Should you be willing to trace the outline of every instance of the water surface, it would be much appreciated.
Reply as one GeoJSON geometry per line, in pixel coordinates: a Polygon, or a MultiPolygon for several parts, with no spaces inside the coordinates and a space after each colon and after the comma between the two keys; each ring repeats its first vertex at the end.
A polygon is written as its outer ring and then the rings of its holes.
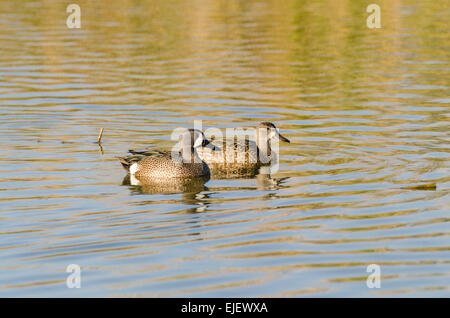
{"type": "Polygon", "coordinates": [[[196,297],[229,296],[324,297],[397,296],[448,297],[450,283],[449,192],[449,111],[450,97],[448,2],[444,1],[377,1],[382,9],[382,29],[373,30],[366,28],[366,1],[124,1],[81,1],[82,29],[67,29],[66,1],[0,1],[0,163],[0,295],[10,297],[26,296],[77,297],[191,296],[196,297]],[[292,142],[280,146],[280,169],[276,174],[237,179],[213,179],[194,187],[164,194],[144,187],[122,185],[125,174],[115,156],[124,155],[129,148],[172,147],[171,132],[176,127],[192,127],[194,120],[202,120],[205,128],[255,127],[260,120],[273,121],[292,142]],[[73,290],[66,287],[66,266],[77,263],[82,268],[82,288],[73,290]],[[373,263],[381,266],[381,289],[368,289],[366,267],[373,263]],[[402,187],[435,182],[436,190],[407,190],[402,187]],[[99,128],[104,127],[102,149],[96,143],[99,128]]]}

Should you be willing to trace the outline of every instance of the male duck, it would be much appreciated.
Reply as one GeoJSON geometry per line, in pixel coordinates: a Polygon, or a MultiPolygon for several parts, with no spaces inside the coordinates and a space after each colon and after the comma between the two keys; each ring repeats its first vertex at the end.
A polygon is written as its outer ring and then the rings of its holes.
{"type": "Polygon", "coordinates": [[[179,140],[178,149],[174,151],[156,150],[147,150],[143,151],[129,150],[132,155],[118,158],[125,170],[133,177],[137,179],[151,179],[184,178],[206,176],[210,176],[210,170],[207,164],[198,156],[197,151],[200,147],[208,147],[213,150],[219,149],[211,144],[205,136],[200,130],[192,129],[188,129],[180,135],[179,140]]]}

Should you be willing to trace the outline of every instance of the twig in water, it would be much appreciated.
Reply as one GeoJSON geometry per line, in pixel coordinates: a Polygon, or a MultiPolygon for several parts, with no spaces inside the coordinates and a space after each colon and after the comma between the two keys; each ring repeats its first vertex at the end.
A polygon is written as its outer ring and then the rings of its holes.
{"type": "Polygon", "coordinates": [[[101,140],[104,128],[101,128],[99,133],[97,142],[100,146],[101,144],[101,140]]]}
{"type": "Polygon", "coordinates": [[[103,155],[104,153],[103,148],[99,142],[98,147],[99,145],[100,154],[103,155]]]}

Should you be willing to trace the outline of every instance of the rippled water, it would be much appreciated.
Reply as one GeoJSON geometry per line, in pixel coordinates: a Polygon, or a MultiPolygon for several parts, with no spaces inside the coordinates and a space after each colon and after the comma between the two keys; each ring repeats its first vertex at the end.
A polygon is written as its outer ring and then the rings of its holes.
{"type": "Polygon", "coordinates": [[[66,1],[0,1],[0,235],[0,295],[5,296],[327,296],[448,296],[450,283],[449,194],[449,91],[449,10],[447,1],[377,1],[382,10],[382,28],[373,30],[366,28],[366,1],[110,1],[81,1],[82,29],[67,29],[66,1]],[[170,132],[177,127],[192,127],[194,120],[202,120],[205,128],[255,127],[262,119],[274,122],[292,143],[281,144],[280,169],[276,174],[246,179],[212,179],[204,184],[166,194],[143,187],[121,185],[125,174],[115,156],[124,155],[129,148],[171,147],[170,132]],[[366,267],[373,263],[381,266],[381,289],[368,289],[366,267]],[[81,289],[69,289],[66,285],[68,264],[81,265],[81,289]],[[407,190],[402,187],[435,183],[436,190],[407,190]],[[99,128],[104,127],[102,149],[96,143],[99,128]]]}

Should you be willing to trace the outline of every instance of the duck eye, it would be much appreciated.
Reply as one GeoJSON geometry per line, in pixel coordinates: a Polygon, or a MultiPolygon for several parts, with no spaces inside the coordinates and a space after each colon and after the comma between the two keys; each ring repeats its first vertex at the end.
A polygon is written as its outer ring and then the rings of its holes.
{"type": "Polygon", "coordinates": [[[206,139],[203,139],[202,146],[203,147],[207,146],[209,143],[210,142],[206,139]]]}

